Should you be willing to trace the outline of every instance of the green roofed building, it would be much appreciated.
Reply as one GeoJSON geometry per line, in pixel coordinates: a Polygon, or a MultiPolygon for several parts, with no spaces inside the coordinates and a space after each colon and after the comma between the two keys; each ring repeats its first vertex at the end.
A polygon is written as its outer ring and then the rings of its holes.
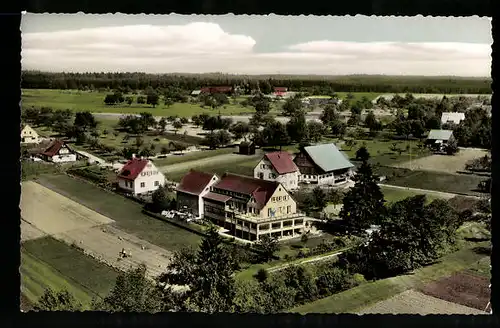
{"type": "Polygon", "coordinates": [[[443,150],[448,143],[454,140],[453,134],[453,130],[430,130],[430,131],[427,137],[426,144],[429,147],[435,151],[443,151],[443,150]]]}
{"type": "Polygon", "coordinates": [[[323,185],[336,185],[348,183],[353,174],[354,165],[349,161],[347,156],[342,152],[332,143],[303,147],[294,160],[294,161],[300,172],[299,182],[323,185]]]}

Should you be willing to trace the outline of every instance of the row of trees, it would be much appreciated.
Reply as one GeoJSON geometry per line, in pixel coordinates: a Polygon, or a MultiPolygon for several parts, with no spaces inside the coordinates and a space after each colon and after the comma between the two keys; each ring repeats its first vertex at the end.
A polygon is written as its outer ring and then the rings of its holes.
{"type": "Polygon", "coordinates": [[[35,71],[22,71],[22,88],[53,89],[78,89],[85,90],[129,88],[131,90],[144,90],[149,86],[155,89],[172,87],[182,89],[190,92],[203,86],[242,86],[246,93],[259,88],[263,91],[268,91],[269,87],[287,87],[295,91],[308,91],[314,94],[330,94],[334,92],[360,92],[403,93],[409,92],[420,93],[476,93],[487,94],[491,93],[491,79],[431,77],[395,77],[373,76],[345,76],[341,77],[331,76],[275,75],[248,76],[223,74],[165,74],[161,75],[140,73],[50,73],[35,71]]]}

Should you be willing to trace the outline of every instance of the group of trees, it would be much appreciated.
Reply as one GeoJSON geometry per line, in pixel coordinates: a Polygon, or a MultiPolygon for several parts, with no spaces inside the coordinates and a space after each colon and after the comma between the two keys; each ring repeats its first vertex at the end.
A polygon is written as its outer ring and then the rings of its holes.
{"type": "Polygon", "coordinates": [[[155,119],[151,113],[147,112],[144,112],[139,115],[141,116],[130,115],[123,117],[119,117],[118,128],[122,129],[129,133],[134,135],[141,134],[147,131],[151,127],[155,127],[158,125],[155,119]]]}
{"type": "MultiPolygon", "coordinates": [[[[104,99],[104,103],[107,105],[121,104],[125,102],[130,106],[134,101],[134,96],[124,96],[122,91],[116,90],[111,94],[107,94],[104,99]]],[[[145,96],[141,95],[137,96],[135,100],[137,104],[148,104],[154,107],[159,104],[159,96],[156,91],[148,88],[145,92],[145,96]]]]}
{"type": "Polygon", "coordinates": [[[459,146],[466,147],[475,147],[491,149],[492,141],[492,119],[488,112],[483,108],[479,107],[470,110],[465,113],[465,119],[457,126],[453,129],[455,138],[459,146]]]}
{"type": "Polygon", "coordinates": [[[387,277],[410,271],[419,267],[430,263],[442,255],[444,250],[454,244],[456,231],[463,222],[453,208],[445,200],[435,200],[427,205],[425,195],[410,197],[390,205],[386,205],[376,177],[373,173],[370,165],[365,159],[359,168],[355,177],[355,184],[345,195],[342,209],[339,216],[354,233],[363,234],[366,229],[372,226],[378,226],[379,230],[372,233],[367,244],[351,250],[341,255],[340,260],[341,265],[351,272],[361,273],[369,279],[387,277]]]}
{"type": "Polygon", "coordinates": [[[287,87],[295,91],[305,92],[307,91],[313,94],[331,94],[335,92],[343,92],[414,93],[442,93],[449,94],[460,93],[469,94],[474,93],[487,94],[491,93],[491,79],[463,78],[452,79],[441,77],[393,77],[371,76],[345,76],[341,77],[331,76],[278,75],[247,76],[224,74],[169,74],[121,73],[50,73],[35,71],[23,71],[21,88],[56,89],[78,89],[82,90],[115,89],[122,88],[132,90],[143,90],[149,87],[156,89],[176,88],[190,92],[203,86],[241,86],[243,91],[248,94],[253,90],[269,91],[269,87],[287,87]]]}
{"type": "Polygon", "coordinates": [[[294,192],[293,195],[299,209],[305,213],[316,212],[321,212],[325,208],[328,203],[335,204],[341,204],[344,196],[344,194],[341,190],[335,189],[330,189],[326,190],[318,186],[311,190],[302,190],[294,192]]]}

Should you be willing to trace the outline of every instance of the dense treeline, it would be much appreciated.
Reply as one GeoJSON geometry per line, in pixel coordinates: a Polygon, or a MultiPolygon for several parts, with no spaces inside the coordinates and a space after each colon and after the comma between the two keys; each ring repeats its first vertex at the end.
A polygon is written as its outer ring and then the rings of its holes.
{"type": "Polygon", "coordinates": [[[50,73],[34,71],[22,71],[22,88],[33,89],[108,89],[129,88],[133,90],[143,90],[148,87],[157,88],[166,88],[172,86],[189,91],[205,86],[220,86],[224,85],[237,86],[248,86],[252,89],[256,89],[259,85],[266,85],[286,87],[294,91],[306,91],[316,94],[328,94],[332,92],[344,92],[415,93],[468,93],[491,94],[491,78],[428,77],[365,76],[361,75],[346,76],[290,75],[257,75],[203,74],[157,74],[135,73],[50,73]]]}

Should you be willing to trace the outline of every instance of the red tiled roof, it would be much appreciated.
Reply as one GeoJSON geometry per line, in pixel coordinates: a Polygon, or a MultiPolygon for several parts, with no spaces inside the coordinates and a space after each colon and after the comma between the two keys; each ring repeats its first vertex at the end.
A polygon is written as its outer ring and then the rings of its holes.
{"type": "Polygon", "coordinates": [[[225,202],[232,198],[231,197],[226,195],[219,194],[212,192],[210,192],[203,196],[203,198],[220,202],[225,202]]]}
{"type": "Polygon", "coordinates": [[[284,174],[298,171],[299,170],[293,161],[290,154],[285,151],[276,151],[278,152],[273,152],[265,154],[265,156],[271,163],[275,169],[279,174],[284,174]]]}
{"type": "Polygon", "coordinates": [[[41,153],[43,155],[50,157],[52,157],[59,153],[60,149],[63,147],[64,143],[64,142],[58,139],[55,139],[46,150],[41,153]]]}
{"type": "Polygon", "coordinates": [[[287,92],[288,88],[286,87],[274,87],[274,92],[287,92]]]}
{"type": "Polygon", "coordinates": [[[123,167],[120,171],[117,177],[120,178],[128,180],[135,180],[140,173],[141,173],[148,163],[149,161],[145,159],[144,159],[133,158],[133,159],[128,161],[123,167]]]}
{"type": "Polygon", "coordinates": [[[200,195],[207,186],[214,176],[213,174],[192,170],[184,176],[179,184],[176,189],[178,191],[198,195],[200,195]]]}
{"type": "Polygon", "coordinates": [[[272,181],[268,181],[245,176],[228,173],[225,173],[218,183],[213,187],[220,189],[239,193],[254,197],[256,201],[259,205],[264,206],[268,201],[279,185],[279,183],[272,181]]]}

